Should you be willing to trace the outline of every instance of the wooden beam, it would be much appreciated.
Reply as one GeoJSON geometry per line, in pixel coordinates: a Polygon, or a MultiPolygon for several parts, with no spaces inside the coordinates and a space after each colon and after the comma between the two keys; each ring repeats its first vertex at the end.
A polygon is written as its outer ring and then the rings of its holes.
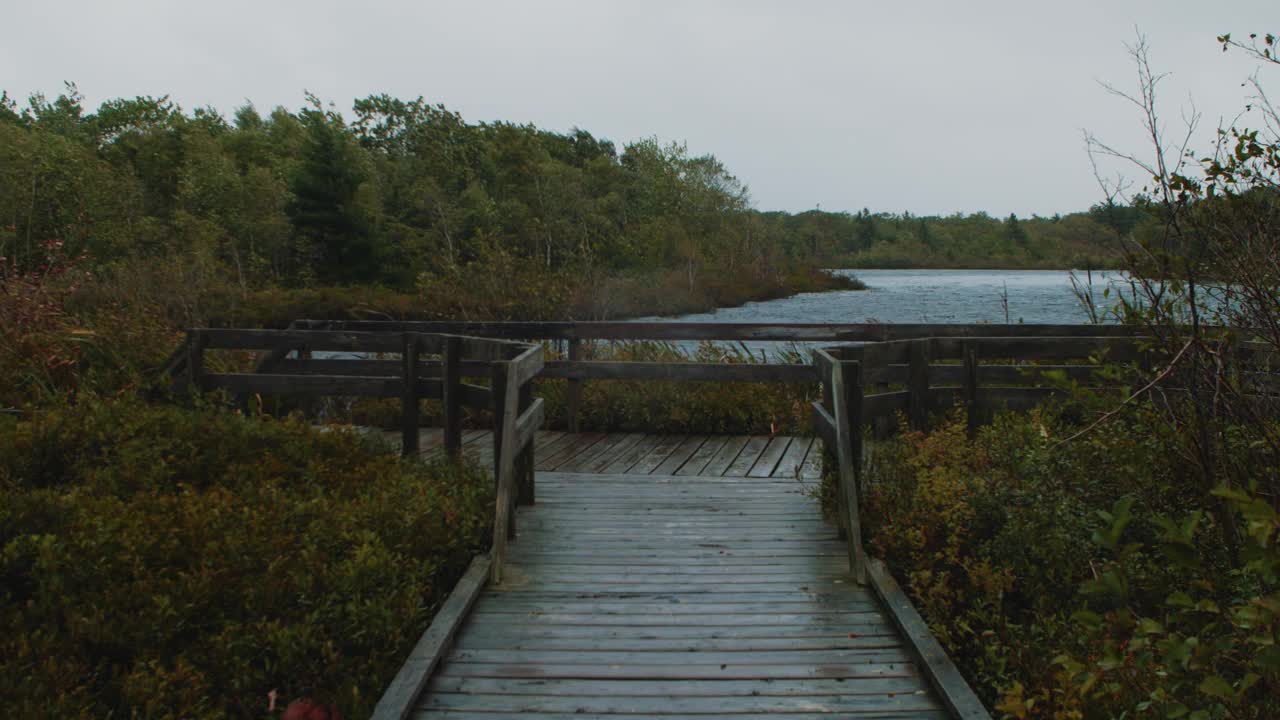
{"type": "Polygon", "coordinates": [[[652,340],[725,340],[844,342],[879,342],[930,337],[1035,337],[1132,336],[1136,330],[1122,325],[973,324],[872,323],[868,324],[784,323],[598,322],[469,322],[445,321],[299,321],[300,325],[340,330],[441,333],[524,340],[549,339],[652,340]]]}
{"type": "Polygon", "coordinates": [[[905,638],[920,667],[943,702],[957,720],[990,720],[990,715],[931,632],[928,626],[884,565],[879,559],[871,558],[867,564],[872,587],[887,609],[894,624],[905,638]]]}
{"type": "MultiPolygon", "coordinates": [[[[206,389],[224,389],[238,393],[321,395],[342,395],[376,397],[401,397],[403,393],[403,381],[399,378],[378,378],[342,376],[307,375],[303,376],[270,374],[262,375],[243,373],[205,374],[204,385],[206,389]]],[[[436,395],[439,390],[439,380],[420,380],[419,384],[429,388],[434,387],[436,395]]]]}
{"type": "Polygon", "coordinates": [[[444,445],[446,453],[451,457],[457,458],[461,450],[461,410],[462,406],[461,357],[462,347],[460,338],[451,336],[444,339],[442,350],[441,390],[444,418],[444,445]]]}
{"type": "MultiPolygon", "coordinates": [[[[583,393],[584,389],[582,379],[569,376],[567,391],[567,420],[568,430],[571,434],[580,432],[580,417],[583,393]]],[[[557,377],[549,372],[553,366],[566,364],[571,367],[581,362],[582,348],[582,343],[580,339],[575,338],[568,340],[568,362],[549,362],[543,372],[547,377],[557,377]]]]}
{"type": "Polygon", "coordinates": [[[568,378],[572,382],[580,380],[663,380],[729,382],[781,382],[812,383],[819,379],[813,365],[797,364],[649,362],[627,361],[552,361],[546,362],[541,376],[549,378],[568,378]]]}
{"type": "Polygon", "coordinates": [[[910,343],[909,356],[909,382],[908,417],[913,430],[925,430],[928,421],[930,344],[928,340],[915,340],[910,343]]]}
{"type": "Polygon", "coordinates": [[[401,428],[402,434],[402,456],[414,457],[418,454],[420,446],[420,416],[418,372],[418,351],[421,337],[413,333],[405,333],[403,337],[402,363],[403,367],[401,428]]]}
{"type": "Polygon", "coordinates": [[[375,707],[371,720],[405,720],[414,712],[417,701],[434,671],[448,652],[455,638],[484,587],[490,571],[490,560],[487,554],[475,557],[468,568],[434,616],[430,625],[420,638],[375,707]]]}

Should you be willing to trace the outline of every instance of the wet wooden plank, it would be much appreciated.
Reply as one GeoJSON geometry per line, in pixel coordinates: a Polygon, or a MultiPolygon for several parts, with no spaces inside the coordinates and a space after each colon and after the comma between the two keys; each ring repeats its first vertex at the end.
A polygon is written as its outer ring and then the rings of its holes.
{"type": "Polygon", "coordinates": [[[853,623],[841,628],[817,627],[810,625],[776,625],[765,627],[748,627],[720,625],[674,626],[563,626],[532,623],[502,627],[472,624],[465,628],[461,636],[467,643],[477,638],[508,639],[513,643],[534,639],[599,640],[667,640],[691,643],[714,640],[753,640],[770,639],[825,640],[846,638],[851,634],[882,632],[889,620],[880,618],[873,621],[853,623]]]}
{"type": "Polygon", "coordinates": [[[863,678],[850,681],[832,680],[782,681],[736,681],[732,680],[654,681],[639,680],[616,681],[560,679],[521,680],[509,679],[473,678],[467,679],[443,675],[432,682],[432,691],[493,694],[568,696],[625,696],[688,697],[737,695],[771,697],[804,695],[809,696],[909,693],[918,690],[918,680],[914,678],[888,677],[863,678]]]}
{"type": "Polygon", "coordinates": [[[620,713],[659,717],[786,717],[931,718],[946,709],[914,662],[916,658],[874,592],[853,582],[835,528],[822,520],[815,500],[793,478],[817,445],[810,438],[717,438],[616,436],[574,462],[567,451],[562,467],[606,471],[630,463],[630,474],[547,472],[539,476],[539,504],[519,509],[520,534],[509,555],[503,584],[487,588],[417,708],[433,718],[477,714],[486,718],[615,717],[620,713]],[[678,474],[688,464],[687,473],[738,469],[739,477],[678,474]],[[745,477],[759,464],[759,473],[791,469],[790,477],[745,477]]]}
{"type": "Polygon", "coordinates": [[[701,475],[716,453],[722,448],[729,438],[723,435],[711,437],[674,473],[679,476],[694,476],[701,475]]]}
{"type": "Polygon", "coordinates": [[[873,713],[931,711],[941,709],[936,700],[927,694],[903,693],[899,694],[800,696],[760,696],[670,697],[664,698],[625,696],[542,696],[435,692],[420,706],[426,710],[465,710],[473,712],[549,712],[627,714],[721,712],[772,712],[781,714],[818,709],[845,717],[857,717],[861,714],[873,713]]]}
{"type": "Polygon", "coordinates": [[[774,437],[770,441],[748,473],[748,477],[766,478],[770,477],[791,443],[791,437],[774,437]]]}
{"type": "MultiPolygon", "coordinates": [[[[420,710],[413,718],[425,720],[476,720],[478,716],[486,720],[618,720],[618,714],[603,715],[592,712],[490,712],[477,716],[474,712],[464,711],[435,710],[428,712],[420,710]]],[[[664,714],[658,709],[647,715],[665,720],[776,720],[781,716],[774,712],[739,712],[729,715],[719,713],[690,715],[684,714],[664,714]]],[[[948,716],[945,711],[925,711],[921,710],[904,715],[899,712],[872,712],[856,715],[836,715],[836,717],[852,717],[856,720],[945,720],[948,716]]],[[[824,712],[787,712],[785,720],[832,720],[832,715],[824,712]]]]}
{"type": "Polygon", "coordinates": [[[689,436],[660,464],[653,470],[651,474],[662,475],[675,475],[680,468],[689,460],[708,439],[705,435],[689,436]]]}
{"type": "Polygon", "coordinates": [[[813,442],[813,438],[802,438],[798,437],[793,439],[777,465],[769,477],[793,480],[799,478],[801,469],[810,447],[813,442]]]}
{"type": "Polygon", "coordinates": [[[733,436],[721,447],[703,470],[702,475],[707,476],[723,476],[747,444],[749,439],[747,436],[733,436]]]}
{"type": "Polygon", "coordinates": [[[443,670],[449,674],[461,677],[532,678],[551,677],[586,679],[621,679],[628,678],[657,680],[742,679],[779,679],[895,677],[910,677],[918,674],[913,664],[904,662],[868,662],[810,665],[789,664],[779,665],[700,664],[696,665],[621,665],[575,664],[567,665],[500,663],[448,663],[443,670]]]}
{"type": "Polygon", "coordinates": [[[647,475],[664,462],[688,437],[683,435],[661,436],[658,442],[651,451],[643,456],[627,470],[627,475],[647,475]]]}
{"type": "Polygon", "coordinates": [[[616,455],[608,465],[599,472],[604,474],[621,476],[650,452],[654,450],[662,440],[661,436],[653,435],[645,435],[639,442],[616,455]]]}
{"type": "Polygon", "coordinates": [[[766,436],[751,436],[735,460],[728,466],[723,474],[730,477],[746,477],[749,472],[769,443],[770,438],[766,436]]]}
{"type": "Polygon", "coordinates": [[[448,661],[451,666],[474,663],[481,664],[553,665],[622,666],[640,667],[649,666],[675,666],[690,668],[700,665],[746,667],[753,666],[806,665],[819,666],[825,663],[839,664],[906,663],[910,661],[910,654],[902,648],[870,648],[846,650],[724,652],[716,651],[647,652],[633,651],[587,651],[458,649],[449,654],[448,661]]]}
{"type": "Polygon", "coordinates": [[[545,453],[536,460],[535,471],[550,471],[569,461],[580,453],[585,451],[607,437],[605,433],[584,433],[569,436],[570,440],[557,450],[545,453]]]}
{"type": "Polygon", "coordinates": [[[537,451],[541,452],[551,444],[563,437],[566,433],[559,431],[553,431],[541,430],[535,436],[534,446],[537,451]]]}
{"type": "Polygon", "coordinates": [[[599,450],[593,449],[589,457],[585,453],[577,458],[572,462],[558,468],[558,472],[573,473],[577,472],[594,474],[602,471],[616,460],[618,456],[637,444],[646,436],[641,433],[613,435],[603,443],[598,444],[602,446],[599,450]]]}

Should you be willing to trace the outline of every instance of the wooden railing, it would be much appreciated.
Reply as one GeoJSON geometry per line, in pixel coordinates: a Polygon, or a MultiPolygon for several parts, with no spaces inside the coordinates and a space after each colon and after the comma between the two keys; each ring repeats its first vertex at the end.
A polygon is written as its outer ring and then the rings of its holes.
{"type": "Polygon", "coordinates": [[[284,330],[192,329],[180,351],[181,359],[168,363],[177,392],[223,390],[245,399],[251,395],[352,396],[402,398],[402,453],[415,456],[419,451],[420,399],[441,400],[444,412],[444,448],[453,457],[461,452],[462,407],[493,411],[494,464],[496,498],[491,570],[494,582],[500,582],[508,540],[515,537],[515,505],[535,502],[534,436],[544,419],[544,402],[532,396],[532,381],[543,369],[543,348],[538,345],[437,333],[290,329],[284,330]],[[241,350],[265,352],[254,373],[213,373],[206,370],[206,352],[213,350],[241,350]],[[312,358],[314,352],[355,353],[357,357],[312,358]],[[489,379],[489,387],[464,382],[477,376],[489,379]],[[399,354],[399,360],[374,359],[368,356],[399,354]]]}
{"type": "MultiPolygon", "coordinates": [[[[544,416],[542,402],[533,400],[531,382],[535,377],[567,379],[568,430],[576,433],[584,382],[598,380],[653,380],[822,383],[822,400],[813,404],[813,426],[825,442],[837,469],[842,530],[849,543],[850,566],[860,583],[866,578],[867,562],[860,544],[860,506],[863,427],[884,423],[901,411],[914,429],[925,428],[930,413],[960,404],[966,408],[971,431],[999,409],[1024,410],[1065,391],[1065,381],[1096,386],[1103,383],[1097,372],[1102,362],[1149,362],[1144,350],[1147,341],[1128,327],[1088,325],[786,324],[689,324],[685,323],[321,321],[299,320],[285,330],[196,330],[168,368],[200,389],[225,389],[243,396],[252,393],[403,397],[403,451],[417,452],[418,398],[438,398],[445,403],[445,448],[456,455],[461,444],[460,407],[491,408],[495,419],[495,475],[498,483],[493,572],[500,579],[507,538],[515,536],[513,505],[534,502],[532,435],[544,416]],[[815,348],[809,364],[765,363],[627,362],[585,360],[582,343],[593,340],[832,342],[861,343],[815,348]],[[203,351],[217,348],[267,351],[254,374],[211,374],[204,372],[203,351]],[[564,342],[568,359],[544,361],[539,341],[564,342]],[[314,358],[313,351],[359,353],[351,358],[314,358]],[[489,388],[462,381],[474,377],[490,378],[489,388]],[[399,353],[400,360],[379,359],[377,355],[399,353]]],[[[1256,343],[1241,342],[1236,352],[1252,368],[1265,368],[1261,382],[1271,400],[1280,392],[1273,352],[1256,343]]]]}
{"type": "Polygon", "coordinates": [[[813,403],[813,426],[835,457],[840,521],[849,546],[850,566],[859,583],[865,581],[867,562],[861,543],[859,502],[862,492],[863,428],[903,413],[912,429],[925,429],[930,413],[959,404],[964,405],[971,431],[990,418],[995,409],[1024,410],[1066,391],[1067,381],[1094,387],[1104,384],[1097,374],[1105,362],[1145,362],[1143,337],[967,337],[963,336],[889,341],[855,346],[821,348],[813,350],[813,362],[823,382],[822,400],[813,403]]]}
{"type": "Polygon", "coordinates": [[[579,432],[584,383],[593,380],[679,380],[683,381],[811,383],[820,380],[812,365],[795,363],[689,363],[597,361],[584,359],[583,342],[644,340],[668,342],[737,341],[791,343],[883,342],[907,338],[1130,336],[1133,330],[1119,326],[1076,325],[832,324],[629,322],[518,322],[358,321],[297,320],[292,327],[348,331],[445,333],[531,341],[553,341],[564,344],[564,359],[547,361],[541,377],[567,379],[566,424],[569,432],[579,432]]]}

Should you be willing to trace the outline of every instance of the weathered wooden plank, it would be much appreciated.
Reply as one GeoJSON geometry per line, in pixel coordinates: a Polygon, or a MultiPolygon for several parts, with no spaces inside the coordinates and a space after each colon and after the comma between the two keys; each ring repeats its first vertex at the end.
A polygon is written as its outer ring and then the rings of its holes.
{"type": "Polygon", "coordinates": [[[1001,337],[987,336],[968,339],[936,338],[931,341],[932,356],[939,359],[962,359],[966,344],[971,344],[983,359],[1056,360],[1083,359],[1095,355],[1104,355],[1107,360],[1123,362],[1140,359],[1142,352],[1134,338],[1093,336],[1085,337],[1001,337]]]}
{"type": "MultiPolygon", "coordinates": [[[[559,617],[626,617],[652,615],[689,618],[691,624],[705,622],[708,615],[722,615],[730,617],[772,616],[779,615],[788,618],[800,618],[807,622],[828,621],[843,625],[846,621],[859,619],[872,620],[879,617],[879,605],[876,599],[868,595],[842,601],[838,607],[797,604],[782,606],[771,603],[733,602],[686,604],[664,604],[652,601],[646,603],[597,601],[568,602],[548,602],[518,601],[507,598],[494,598],[477,606],[474,611],[477,618],[487,615],[516,615],[525,620],[541,620],[559,617]]],[[[794,620],[773,624],[793,624],[794,620]]],[[[496,622],[508,622],[499,617],[496,622]]],[[[559,624],[579,624],[571,622],[559,624]]]]}
{"type": "Polygon", "coordinates": [[[860,342],[882,342],[901,339],[957,337],[1064,337],[1131,336],[1135,329],[1117,325],[1009,324],[866,323],[859,324],[803,323],[772,324],[765,323],[610,322],[606,321],[498,322],[474,321],[327,321],[299,320],[299,325],[344,330],[439,333],[526,340],[547,339],[658,340],[750,340],[860,342]]]}
{"type": "MultiPolygon", "coordinates": [[[[403,333],[411,330],[392,332],[306,330],[212,329],[200,329],[206,339],[208,349],[272,350],[282,345],[314,351],[333,351],[401,353],[403,333]]],[[[428,346],[427,351],[434,352],[439,348],[428,346]]]]}
{"type": "Polygon", "coordinates": [[[726,469],[724,473],[725,477],[746,477],[770,442],[770,438],[766,436],[751,436],[733,462],[726,469]]]}
{"type": "Polygon", "coordinates": [[[411,333],[406,333],[403,340],[404,344],[402,354],[402,375],[401,424],[402,446],[401,454],[406,457],[415,456],[420,452],[419,439],[420,412],[418,375],[418,355],[421,344],[419,336],[411,333]]]}
{"type": "Polygon", "coordinates": [[[495,627],[491,625],[470,624],[464,628],[460,642],[472,642],[477,638],[508,639],[514,642],[539,639],[594,640],[673,640],[687,643],[714,640],[752,640],[775,639],[810,640],[849,638],[849,634],[874,633],[882,632],[885,627],[893,627],[882,613],[877,619],[847,624],[840,627],[804,625],[775,625],[756,627],[705,624],[689,626],[673,626],[659,625],[634,627],[620,625],[608,626],[556,625],[533,623],[495,627]]]}
{"type": "MultiPolygon", "coordinates": [[[[287,394],[338,396],[399,397],[403,394],[403,381],[399,378],[387,378],[311,375],[303,376],[268,374],[224,373],[203,375],[203,388],[207,390],[224,389],[234,393],[287,394]]],[[[434,391],[423,392],[424,397],[439,396],[439,381],[422,380],[420,384],[427,388],[434,382],[434,391]]]]}
{"type": "Polygon", "coordinates": [[[535,434],[541,427],[544,421],[544,399],[538,398],[533,401],[529,408],[519,415],[515,422],[515,447],[523,449],[533,441],[535,434]]]}
{"type": "MultiPolygon", "coordinates": [[[[619,716],[615,714],[573,713],[552,713],[530,712],[508,713],[497,712],[480,715],[466,711],[459,712],[434,710],[429,712],[420,710],[414,717],[426,720],[477,720],[477,716],[485,720],[617,720],[619,716]]],[[[659,710],[648,714],[666,720],[750,720],[768,718],[776,719],[780,714],[771,712],[722,714],[664,714],[659,710]]],[[[874,712],[850,716],[841,714],[835,717],[852,717],[858,720],[949,720],[945,711],[916,711],[906,714],[897,712],[883,713],[874,712]]],[[[786,720],[831,720],[833,714],[801,712],[785,714],[786,720]]]]}
{"type": "Polygon", "coordinates": [[[535,447],[539,452],[543,451],[566,434],[561,431],[552,431],[540,430],[535,437],[535,447]]]}
{"type": "Polygon", "coordinates": [[[664,698],[625,696],[545,696],[440,692],[432,694],[420,707],[427,710],[464,710],[474,712],[552,712],[585,713],[646,714],[655,712],[672,713],[694,713],[773,712],[782,714],[820,709],[826,712],[855,717],[872,712],[900,712],[930,711],[941,709],[936,700],[927,694],[904,693],[851,696],[841,695],[777,697],[773,696],[670,697],[664,698]]]}
{"type": "Polygon", "coordinates": [[[523,386],[540,374],[544,367],[543,351],[541,345],[530,346],[511,360],[513,371],[512,381],[519,386],[523,386]]]}
{"type": "Polygon", "coordinates": [[[771,438],[769,443],[762,452],[760,456],[747,474],[748,477],[765,478],[770,477],[785,453],[791,442],[791,437],[778,436],[771,438]]]}
{"type": "Polygon", "coordinates": [[[920,688],[918,678],[882,677],[841,680],[819,679],[803,681],[736,681],[732,680],[656,681],[635,680],[623,681],[556,679],[524,680],[441,676],[431,683],[432,692],[458,692],[492,694],[566,696],[646,696],[661,697],[746,696],[770,697],[803,695],[810,696],[912,693],[920,688]]]}
{"type": "Polygon", "coordinates": [[[697,476],[703,473],[706,467],[728,440],[728,436],[721,435],[709,437],[675,473],[678,476],[697,476]]]}
{"type": "Polygon", "coordinates": [[[771,474],[770,478],[775,478],[793,480],[798,478],[805,457],[814,439],[797,437],[792,439],[785,452],[771,474]]]}
{"type": "Polygon", "coordinates": [[[812,383],[817,379],[812,366],[796,364],[659,362],[619,361],[563,361],[548,361],[542,373],[542,377],[576,380],[641,380],[662,381],[667,380],[713,382],[763,382],[812,383]]]}
{"type": "Polygon", "coordinates": [[[776,592],[786,590],[809,591],[820,593],[833,592],[847,586],[852,586],[854,582],[813,580],[804,582],[790,581],[723,584],[710,579],[702,583],[686,582],[619,583],[606,585],[588,582],[547,581],[543,582],[535,578],[502,591],[511,593],[532,592],[545,592],[551,590],[575,593],[693,593],[738,592],[743,593],[776,592]]]}
{"type": "Polygon", "coordinates": [[[560,447],[541,456],[535,466],[538,471],[550,471],[569,461],[579,453],[588,449],[597,443],[603,441],[608,435],[604,433],[584,433],[582,434],[569,434],[571,440],[560,447]]]}
{"type": "Polygon", "coordinates": [[[712,476],[716,477],[723,476],[736,459],[748,442],[749,438],[745,436],[732,436],[720,447],[701,472],[702,476],[712,476]]]}
{"type": "Polygon", "coordinates": [[[930,631],[928,626],[912,605],[882,562],[874,558],[867,564],[872,587],[882,600],[893,621],[913,649],[913,654],[946,707],[960,720],[990,720],[989,714],[930,631]]]}
{"type": "Polygon", "coordinates": [[[624,451],[640,441],[645,436],[640,433],[614,433],[608,435],[604,440],[595,444],[587,450],[579,453],[570,460],[557,467],[556,471],[560,473],[596,473],[613,462],[617,453],[624,451]]]}
{"type": "Polygon", "coordinates": [[[836,421],[832,415],[829,406],[821,402],[815,401],[811,403],[812,421],[815,433],[821,441],[825,443],[827,447],[837,447],[838,441],[836,421]]]}
{"type": "Polygon", "coordinates": [[[402,720],[410,715],[414,705],[435,668],[448,651],[456,634],[463,624],[470,609],[478,598],[489,574],[489,560],[487,556],[479,556],[474,560],[436,613],[431,624],[418,641],[408,657],[384,692],[372,715],[373,720],[402,720]]]}
{"type": "Polygon", "coordinates": [[[678,471],[699,449],[708,439],[706,435],[689,436],[660,464],[651,472],[658,475],[675,475],[678,471]]]}
{"type": "Polygon", "coordinates": [[[863,412],[864,420],[868,421],[883,417],[890,417],[899,412],[908,410],[911,395],[909,391],[897,391],[865,395],[863,399],[863,412]]]}
{"type": "Polygon", "coordinates": [[[549,454],[555,454],[571,444],[578,442],[579,436],[573,433],[562,433],[557,437],[549,440],[542,446],[538,448],[539,457],[545,458],[549,454]]]}
{"type": "MultiPolygon", "coordinates": [[[[567,384],[567,421],[569,432],[576,433],[580,431],[580,419],[583,390],[583,381],[576,379],[570,379],[567,384]]],[[[575,338],[568,341],[568,361],[572,364],[582,360],[582,345],[581,340],[575,338]]],[[[543,367],[545,373],[547,368],[543,367]]]]}
{"type": "Polygon", "coordinates": [[[667,435],[661,437],[657,444],[626,471],[628,475],[644,475],[650,473],[660,465],[689,438],[684,435],[667,435]]]}
{"type": "MultiPolygon", "coordinates": [[[[614,456],[612,456],[609,464],[598,471],[598,475],[602,474],[622,476],[625,472],[650,452],[655,449],[662,439],[659,435],[644,435],[640,441],[614,456]]],[[[602,478],[596,477],[592,482],[601,482],[602,478]]]]}
{"type": "Polygon", "coordinates": [[[574,664],[568,665],[493,663],[450,663],[444,667],[452,676],[463,677],[533,678],[554,677],[585,679],[623,679],[627,678],[657,680],[736,679],[779,679],[895,677],[909,677],[918,672],[910,662],[878,662],[869,661],[843,664],[827,663],[816,665],[723,665],[708,664],[690,665],[645,665],[639,666],[574,664]]]}

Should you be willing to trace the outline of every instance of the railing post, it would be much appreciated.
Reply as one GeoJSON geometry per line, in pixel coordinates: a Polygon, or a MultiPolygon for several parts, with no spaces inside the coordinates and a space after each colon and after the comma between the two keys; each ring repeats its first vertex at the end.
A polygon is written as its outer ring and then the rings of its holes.
{"type": "Polygon", "coordinates": [[[848,423],[850,430],[850,444],[853,466],[853,478],[859,501],[861,501],[863,490],[862,479],[863,439],[863,428],[866,423],[864,412],[864,401],[865,391],[863,379],[863,365],[857,361],[842,361],[848,423]]]}
{"type": "MultiPolygon", "coordinates": [[[[583,391],[583,380],[572,378],[567,381],[567,424],[569,433],[580,433],[580,414],[583,391]]],[[[581,360],[582,355],[581,340],[577,338],[570,338],[568,342],[568,361],[573,362],[581,360]]]]}
{"type": "Polygon", "coordinates": [[[405,333],[402,355],[403,394],[402,399],[402,456],[414,456],[418,454],[420,447],[419,421],[420,417],[419,390],[419,339],[417,333],[405,333]]]}
{"type": "Polygon", "coordinates": [[[507,363],[503,361],[495,361],[490,364],[491,374],[491,409],[493,420],[492,440],[493,444],[493,463],[495,484],[498,480],[503,452],[503,426],[505,411],[505,401],[507,378],[507,363]]]}
{"type": "Polygon", "coordinates": [[[972,341],[965,341],[962,345],[963,360],[962,391],[962,399],[966,408],[967,420],[967,429],[970,436],[975,434],[979,424],[978,389],[978,354],[976,344],[972,341]]]}
{"type": "Polygon", "coordinates": [[[837,455],[839,468],[840,489],[845,517],[850,566],[856,582],[864,585],[867,579],[866,558],[862,547],[859,496],[859,481],[861,461],[861,416],[862,378],[861,363],[856,361],[838,361],[833,365],[831,378],[833,406],[833,416],[836,422],[837,455]],[[854,409],[850,398],[856,398],[858,427],[852,427],[850,411],[854,409]],[[852,391],[846,379],[846,367],[854,384],[856,389],[852,391]],[[855,446],[854,434],[859,438],[855,446]]]}
{"type": "Polygon", "coordinates": [[[925,338],[910,342],[909,374],[908,418],[911,428],[918,431],[926,429],[928,421],[929,404],[929,380],[928,375],[930,359],[929,347],[930,341],[925,338]]]}
{"type": "Polygon", "coordinates": [[[496,585],[501,582],[508,540],[515,538],[514,490],[516,453],[512,452],[519,409],[519,395],[513,374],[516,365],[510,361],[493,362],[493,385],[495,420],[495,472],[497,488],[496,494],[494,532],[491,555],[492,559],[491,578],[496,585]]]}
{"type": "Polygon", "coordinates": [[[188,392],[197,394],[202,391],[203,379],[205,373],[204,362],[204,352],[207,340],[202,330],[193,330],[188,333],[187,363],[188,392]]]}
{"type": "Polygon", "coordinates": [[[461,381],[460,372],[461,338],[454,336],[447,336],[442,351],[442,401],[444,413],[444,446],[448,455],[453,458],[457,458],[461,450],[461,381]]]}
{"type": "MultiPolygon", "coordinates": [[[[531,440],[520,452],[516,460],[516,477],[518,481],[517,500],[518,505],[535,505],[534,444],[531,440]]],[[[518,408],[517,417],[524,413],[533,403],[533,395],[532,380],[520,387],[518,395],[518,408]]]]}

